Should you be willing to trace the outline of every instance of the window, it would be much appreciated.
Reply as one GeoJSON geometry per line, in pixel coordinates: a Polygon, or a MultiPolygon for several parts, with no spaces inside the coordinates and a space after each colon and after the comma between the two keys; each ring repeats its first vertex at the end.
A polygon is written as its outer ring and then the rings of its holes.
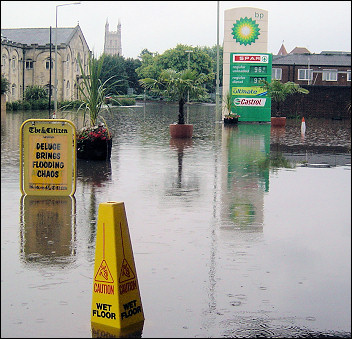
{"type": "Polygon", "coordinates": [[[25,65],[26,69],[33,69],[33,61],[31,60],[26,60],[26,61],[25,65]]]}
{"type": "MultiPolygon", "coordinates": [[[[50,65],[50,59],[47,59],[46,62],[46,69],[49,69],[50,65]]],[[[51,69],[53,69],[53,62],[51,59],[51,69]]]]}
{"type": "Polygon", "coordinates": [[[298,69],[298,80],[312,80],[313,78],[313,69],[298,69]]]}
{"type": "Polygon", "coordinates": [[[14,83],[11,88],[11,94],[14,98],[16,94],[16,86],[14,83]]]}
{"type": "Polygon", "coordinates": [[[70,68],[70,57],[71,56],[67,55],[66,64],[67,74],[69,72],[70,68]]]}
{"type": "Polygon", "coordinates": [[[282,78],[282,69],[280,68],[272,68],[272,80],[281,80],[282,78]]]}
{"type": "Polygon", "coordinates": [[[347,81],[351,81],[351,70],[348,70],[347,73],[347,81]]]}
{"type": "Polygon", "coordinates": [[[5,69],[6,63],[6,55],[2,55],[2,65],[5,69]]]}
{"type": "Polygon", "coordinates": [[[323,69],[322,80],[325,81],[337,81],[337,74],[338,74],[336,69],[323,69]]]}
{"type": "Polygon", "coordinates": [[[12,68],[14,72],[16,69],[16,57],[13,57],[12,60],[12,68]]]}

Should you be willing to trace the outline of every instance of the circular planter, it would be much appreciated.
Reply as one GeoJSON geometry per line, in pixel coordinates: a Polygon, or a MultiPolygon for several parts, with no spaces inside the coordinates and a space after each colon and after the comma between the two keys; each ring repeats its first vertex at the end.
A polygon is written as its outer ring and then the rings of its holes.
{"type": "Polygon", "coordinates": [[[192,138],[193,132],[193,125],[189,124],[170,124],[169,128],[170,132],[170,136],[173,138],[192,138]]]}
{"type": "Polygon", "coordinates": [[[93,141],[91,140],[81,140],[77,141],[77,159],[94,160],[110,160],[111,154],[112,143],[112,139],[106,140],[97,139],[93,141]]]}
{"type": "Polygon", "coordinates": [[[284,127],[286,124],[286,117],[271,117],[271,125],[275,127],[284,127]]]}

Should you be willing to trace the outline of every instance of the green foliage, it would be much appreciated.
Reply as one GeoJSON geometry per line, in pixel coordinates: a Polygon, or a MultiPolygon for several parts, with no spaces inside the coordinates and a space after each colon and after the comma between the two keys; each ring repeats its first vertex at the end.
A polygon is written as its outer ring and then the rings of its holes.
{"type": "Polygon", "coordinates": [[[223,98],[223,102],[226,109],[228,113],[229,116],[231,113],[231,94],[229,90],[223,98]]]}
{"type": "Polygon", "coordinates": [[[6,77],[2,74],[1,75],[1,94],[5,94],[9,89],[9,82],[6,77]]]}
{"type": "Polygon", "coordinates": [[[131,106],[136,104],[136,100],[133,98],[121,96],[111,96],[110,99],[107,99],[106,102],[111,104],[113,106],[131,106]]]}
{"type": "MultiPolygon", "coordinates": [[[[99,118],[103,119],[100,114],[104,103],[105,105],[105,98],[110,91],[111,87],[115,86],[115,82],[110,82],[112,77],[108,78],[103,82],[101,80],[102,67],[104,62],[105,55],[104,54],[98,59],[92,56],[88,59],[88,71],[89,72],[85,73],[80,59],[78,58],[81,75],[81,79],[82,81],[78,83],[78,89],[81,95],[82,103],[79,108],[84,108],[85,113],[84,116],[84,122],[86,111],[89,115],[90,126],[96,126],[99,118]]],[[[116,83],[120,81],[117,79],[116,83]]],[[[106,107],[109,109],[109,106],[106,107]]]]}
{"type": "MultiPolygon", "coordinates": [[[[152,53],[147,50],[143,51],[140,56],[141,60],[141,66],[135,70],[140,78],[149,78],[156,79],[160,77],[163,70],[172,69],[178,72],[188,69],[188,59],[189,61],[189,68],[195,71],[199,74],[211,74],[205,83],[206,89],[212,89],[215,85],[214,80],[215,76],[214,69],[214,60],[210,57],[205,48],[194,47],[179,44],[174,48],[167,50],[161,55],[152,53]],[[191,52],[185,52],[187,51],[193,51],[191,52]]],[[[215,60],[215,69],[216,67],[216,58],[215,60]]]]}
{"type": "Polygon", "coordinates": [[[126,72],[125,65],[125,61],[123,57],[118,55],[104,55],[103,60],[104,60],[102,66],[100,77],[101,82],[104,83],[106,87],[109,87],[109,95],[114,94],[118,95],[122,93],[126,94],[128,86],[128,76],[126,72]]]}
{"type": "Polygon", "coordinates": [[[304,94],[308,94],[309,92],[308,90],[301,87],[297,84],[293,82],[289,82],[283,83],[278,80],[274,80],[270,83],[264,80],[259,84],[268,91],[268,94],[276,104],[276,116],[280,116],[281,114],[280,110],[281,104],[286,100],[288,96],[298,93],[304,94]]]}
{"type": "Polygon", "coordinates": [[[184,124],[184,107],[188,94],[190,98],[196,99],[207,94],[207,89],[202,85],[209,80],[212,74],[204,75],[206,74],[199,74],[194,70],[188,69],[180,71],[179,72],[172,69],[167,69],[162,71],[160,75],[157,79],[147,78],[140,80],[141,85],[148,90],[165,98],[178,101],[179,107],[178,124],[184,124]]]}
{"type": "Polygon", "coordinates": [[[24,100],[31,101],[37,100],[40,99],[47,98],[48,96],[46,91],[45,88],[38,86],[29,86],[25,89],[24,96],[24,100]]]}

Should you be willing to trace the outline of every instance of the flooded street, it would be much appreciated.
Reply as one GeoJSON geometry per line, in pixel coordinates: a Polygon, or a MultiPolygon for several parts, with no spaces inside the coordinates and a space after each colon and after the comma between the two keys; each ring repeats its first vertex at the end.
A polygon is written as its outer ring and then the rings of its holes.
{"type": "MultiPolygon", "coordinates": [[[[122,201],[125,205],[145,319],[142,338],[253,337],[351,337],[351,122],[306,118],[306,133],[301,135],[301,120],[288,120],[285,129],[272,128],[269,124],[240,124],[236,126],[225,126],[216,118],[215,105],[190,105],[186,120],[194,126],[193,139],[170,140],[168,125],[177,119],[177,104],[139,103],[139,107],[115,109],[114,117],[105,116],[114,137],[110,162],[77,161],[77,187],[74,197],[46,198],[21,197],[19,182],[19,134],[21,123],[30,118],[47,118],[48,112],[8,112],[1,120],[1,337],[92,337],[90,322],[94,268],[96,227],[99,204],[108,201],[122,201]]],[[[69,114],[56,117],[69,119],[79,125],[78,116],[69,114]]]]}

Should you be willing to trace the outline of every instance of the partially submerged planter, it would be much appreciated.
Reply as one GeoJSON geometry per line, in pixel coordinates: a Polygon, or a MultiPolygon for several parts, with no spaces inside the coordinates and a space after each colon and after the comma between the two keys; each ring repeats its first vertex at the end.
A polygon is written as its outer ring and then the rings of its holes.
{"type": "Polygon", "coordinates": [[[191,124],[170,124],[169,129],[171,138],[192,138],[193,132],[193,125],[191,124]]]}
{"type": "Polygon", "coordinates": [[[284,127],[286,124],[286,117],[271,117],[271,125],[275,127],[284,127]]]}
{"type": "Polygon", "coordinates": [[[94,160],[110,160],[111,154],[112,143],[112,139],[103,140],[99,139],[93,140],[95,141],[89,140],[81,140],[77,141],[77,159],[94,160]]]}

